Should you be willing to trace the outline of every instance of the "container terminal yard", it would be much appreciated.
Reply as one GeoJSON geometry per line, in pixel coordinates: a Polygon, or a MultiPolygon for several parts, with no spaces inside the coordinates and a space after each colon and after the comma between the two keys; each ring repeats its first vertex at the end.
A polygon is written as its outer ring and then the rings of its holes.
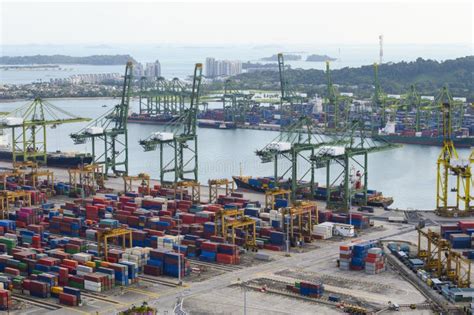
{"type": "MultiPolygon", "coordinates": [[[[353,107],[332,86],[328,67],[328,90],[321,119],[314,119],[303,96],[292,89],[279,54],[281,93],[277,111],[268,114],[278,121],[279,136],[254,153],[261,162],[274,164],[274,173],[266,177],[229,176],[200,183],[197,143],[198,116],[208,115],[201,101],[202,65],[196,63],[191,83],[183,85],[175,80],[173,88],[154,89],[132,76],[133,62],[127,63],[123,79],[122,94],[116,105],[94,120],[72,114],[40,98],[0,117],[0,126],[5,134],[11,135],[11,154],[0,165],[0,206],[2,218],[0,222],[0,308],[12,314],[171,314],[341,314],[379,314],[401,312],[405,314],[472,314],[471,261],[474,257],[472,234],[474,230],[473,177],[474,150],[467,156],[460,156],[455,149],[470,139],[473,131],[465,127],[472,109],[451,97],[447,87],[427,106],[412,89],[410,106],[404,100],[390,103],[377,83],[373,98],[364,105],[353,107]],[[400,148],[383,134],[436,139],[440,152],[436,165],[437,181],[432,190],[437,207],[431,211],[390,209],[393,199],[368,186],[368,154],[400,148]],[[88,121],[87,126],[69,135],[76,144],[90,143],[91,151],[80,155],[54,157],[47,149],[48,130],[58,125],[88,121]],[[128,138],[129,106],[131,97],[138,97],[148,110],[160,110],[145,117],[142,112],[135,119],[162,120],[163,128],[137,139],[128,138]],[[153,179],[145,172],[130,175],[128,166],[135,154],[127,149],[131,141],[138,141],[143,150],[157,155],[160,178],[153,179]],[[320,184],[313,179],[316,169],[326,169],[326,181],[320,184]],[[408,122],[410,132],[396,131],[401,121],[408,122]],[[131,95],[134,84],[141,84],[140,95],[131,95]],[[280,166],[284,160],[288,168],[283,170],[280,166]]],[[[213,119],[225,129],[228,121],[245,126],[249,116],[245,117],[248,97],[228,88],[221,97],[232,118],[213,119]]]]}

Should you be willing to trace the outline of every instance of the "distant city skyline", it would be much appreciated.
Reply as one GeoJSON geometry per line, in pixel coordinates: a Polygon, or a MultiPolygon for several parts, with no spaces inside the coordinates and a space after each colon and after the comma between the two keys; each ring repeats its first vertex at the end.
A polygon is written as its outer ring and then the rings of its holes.
{"type": "Polygon", "coordinates": [[[207,2],[179,3],[167,2],[66,2],[27,2],[2,0],[0,7],[0,45],[42,44],[78,44],[103,45],[123,43],[133,44],[150,43],[204,45],[221,44],[248,44],[252,45],[279,44],[285,45],[310,43],[345,44],[364,44],[375,43],[380,34],[384,34],[385,44],[463,44],[472,46],[473,35],[472,14],[473,5],[471,1],[406,1],[386,2],[374,1],[345,3],[340,1],[308,3],[278,2],[235,3],[207,2]]]}

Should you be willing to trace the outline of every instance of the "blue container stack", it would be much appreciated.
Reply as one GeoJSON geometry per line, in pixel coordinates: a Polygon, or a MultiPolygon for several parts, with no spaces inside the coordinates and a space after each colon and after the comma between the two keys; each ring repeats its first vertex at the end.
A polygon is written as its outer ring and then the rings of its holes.
{"type": "Polygon", "coordinates": [[[452,234],[450,235],[450,239],[452,246],[454,249],[471,248],[471,236],[467,234],[461,233],[457,234],[452,234]]]}
{"type": "Polygon", "coordinates": [[[306,296],[316,297],[319,298],[323,295],[324,291],[324,285],[320,282],[316,283],[302,282],[304,281],[300,282],[300,294],[306,296]]]}
{"type": "Polygon", "coordinates": [[[204,233],[209,234],[207,233],[211,234],[214,234],[215,232],[215,223],[213,222],[205,222],[203,226],[204,232],[204,233]]]}
{"type": "Polygon", "coordinates": [[[285,238],[285,234],[283,232],[273,231],[270,234],[270,243],[273,245],[275,245],[279,246],[284,245],[285,238]]]}
{"type": "MultiPolygon", "coordinates": [[[[179,266],[178,262],[179,260],[178,256],[179,257],[178,253],[170,252],[169,252],[165,254],[164,265],[164,274],[170,276],[174,277],[178,277],[179,273],[179,266]]],[[[184,257],[181,257],[181,276],[184,277],[185,275],[185,261],[184,257]]]]}
{"type": "Polygon", "coordinates": [[[248,216],[251,216],[257,218],[259,217],[260,209],[258,208],[246,207],[244,211],[244,214],[248,216]]]}
{"type": "Polygon", "coordinates": [[[355,244],[352,248],[352,249],[351,270],[363,270],[365,267],[365,259],[367,255],[370,248],[375,247],[375,244],[372,242],[365,242],[367,243],[363,243],[355,244]]]}

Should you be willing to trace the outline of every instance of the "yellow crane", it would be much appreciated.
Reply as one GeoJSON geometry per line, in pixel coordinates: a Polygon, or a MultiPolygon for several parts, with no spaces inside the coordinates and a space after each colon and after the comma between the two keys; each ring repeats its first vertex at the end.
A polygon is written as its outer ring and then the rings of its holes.
{"type": "Polygon", "coordinates": [[[281,189],[276,188],[278,189],[270,189],[265,191],[265,208],[270,209],[275,209],[275,199],[278,198],[284,199],[288,201],[289,202],[291,194],[291,190],[281,189]]]}
{"type": "Polygon", "coordinates": [[[116,228],[114,229],[98,230],[97,237],[98,241],[97,243],[99,256],[101,253],[102,248],[103,250],[105,259],[108,260],[108,243],[110,239],[115,238],[122,237],[122,248],[125,249],[126,247],[126,239],[128,235],[129,241],[129,248],[133,247],[132,246],[132,231],[128,229],[120,228],[116,228]]]}
{"type": "Polygon", "coordinates": [[[285,223],[284,227],[289,230],[289,235],[292,240],[295,240],[295,235],[294,231],[295,225],[295,218],[297,221],[297,225],[299,233],[299,239],[301,242],[305,237],[307,241],[311,241],[313,226],[313,224],[317,224],[317,220],[318,216],[317,211],[317,207],[315,203],[307,202],[300,202],[292,207],[284,208],[282,210],[282,214],[285,221],[288,217],[289,222],[288,227],[285,223]],[[313,218],[317,219],[313,223],[313,218]]]}
{"type": "Polygon", "coordinates": [[[124,192],[126,193],[132,191],[133,191],[133,182],[137,181],[141,181],[140,186],[145,188],[145,192],[148,196],[150,193],[150,176],[145,173],[141,173],[136,176],[123,176],[124,186],[124,192]]]}
{"type": "Polygon", "coordinates": [[[245,243],[244,247],[248,249],[257,250],[256,239],[256,221],[244,215],[244,210],[240,209],[224,209],[216,212],[215,223],[216,223],[215,234],[223,237],[227,242],[229,238],[229,228],[230,230],[230,235],[231,243],[235,245],[235,230],[239,228],[243,229],[245,232],[245,243]]]}
{"type": "Polygon", "coordinates": [[[441,237],[439,233],[430,230],[424,231],[420,228],[417,228],[418,232],[418,257],[425,261],[425,269],[434,273],[435,276],[440,277],[446,277],[462,288],[466,287],[470,287],[471,267],[471,261],[457,252],[452,250],[449,242],[441,237]],[[426,249],[422,249],[422,238],[426,244],[426,249]]]}
{"type": "Polygon", "coordinates": [[[437,188],[436,211],[439,215],[448,216],[465,216],[470,214],[474,209],[474,205],[471,205],[472,196],[471,195],[472,182],[471,161],[460,159],[453,142],[452,137],[451,114],[451,98],[445,89],[439,98],[447,98],[441,104],[441,109],[443,124],[443,147],[437,161],[437,188]],[[449,203],[449,176],[455,176],[455,186],[450,191],[456,193],[454,206],[449,203]]]}
{"type": "Polygon", "coordinates": [[[219,188],[225,187],[225,195],[228,195],[229,193],[234,191],[234,183],[232,180],[226,179],[210,179],[209,181],[208,179],[209,191],[209,203],[216,203],[218,198],[219,192],[219,188]]]}

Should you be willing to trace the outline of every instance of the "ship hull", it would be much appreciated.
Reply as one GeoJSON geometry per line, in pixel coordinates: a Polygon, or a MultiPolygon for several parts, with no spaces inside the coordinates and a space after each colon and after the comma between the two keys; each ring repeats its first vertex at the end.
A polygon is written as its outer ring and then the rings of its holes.
{"type": "Polygon", "coordinates": [[[130,116],[126,119],[128,123],[149,124],[154,125],[165,125],[177,119],[174,117],[165,118],[161,117],[146,117],[130,116]]]}
{"type": "Polygon", "coordinates": [[[233,179],[236,184],[238,188],[249,190],[250,190],[261,193],[265,193],[266,190],[263,188],[258,187],[251,185],[248,183],[240,179],[239,177],[233,176],[233,179]]]}
{"type": "Polygon", "coordinates": [[[212,121],[198,121],[198,127],[203,128],[220,129],[224,130],[231,129],[235,129],[237,128],[236,124],[232,122],[212,121]]]}
{"type": "MultiPolygon", "coordinates": [[[[408,144],[424,145],[433,146],[443,146],[443,137],[431,137],[423,136],[419,137],[413,136],[391,135],[379,135],[378,137],[387,141],[395,143],[408,144]]],[[[469,137],[467,138],[453,138],[453,142],[456,147],[469,148],[474,146],[474,137],[469,137]]]]}
{"type": "MultiPolygon", "coordinates": [[[[82,163],[88,164],[92,164],[92,156],[86,155],[82,156],[78,155],[74,156],[59,156],[55,154],[51,153],[47,155],[47,166],[53,167],[64,168],[71,168],[76,167],[82,163]]],[[[12,162],[13,158],[12,152],[8,151],[0,151],[0,160],[5,161],[12,162]]],[[[19,158],[18,162],[22,161],[19,158]]]]}

